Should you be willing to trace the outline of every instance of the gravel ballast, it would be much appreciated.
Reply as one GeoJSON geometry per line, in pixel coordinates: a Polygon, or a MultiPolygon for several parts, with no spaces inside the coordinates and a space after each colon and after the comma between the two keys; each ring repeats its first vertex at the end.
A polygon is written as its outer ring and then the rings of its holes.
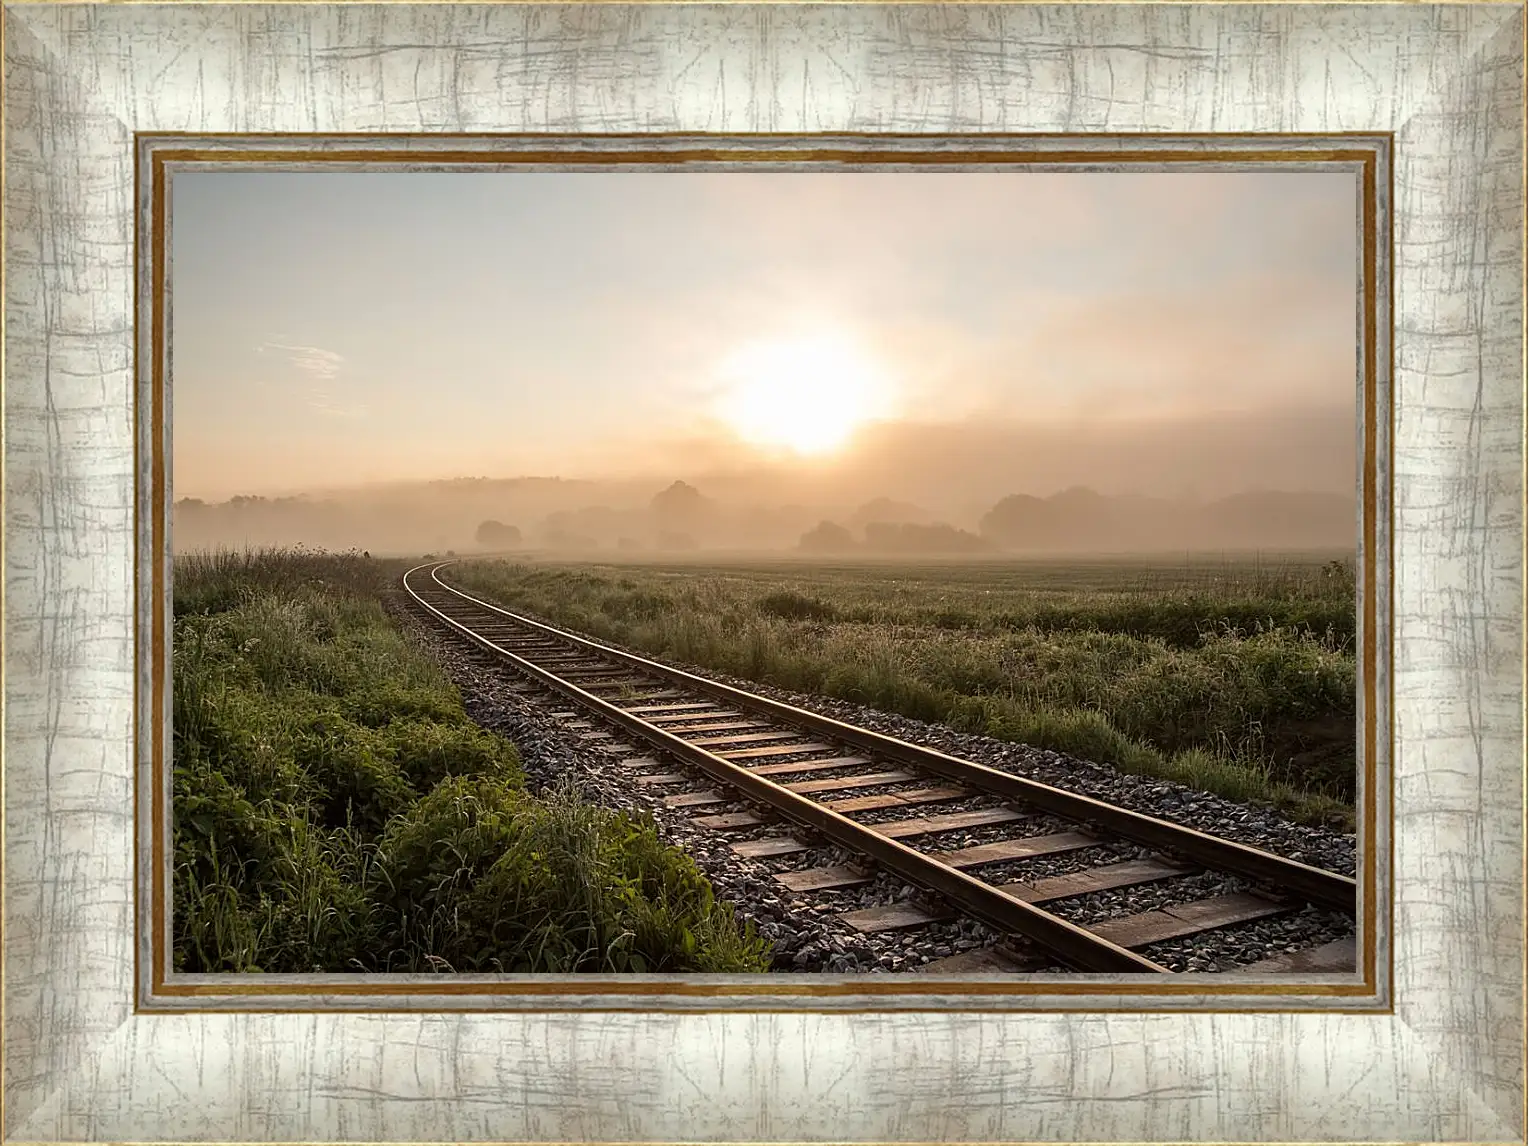
{"type": "MultiPolygon", "coordinates": [[[[744,802],[671,809],[664,797],[716,787],[700,775],[691,782],[641,786],[623,760],[652,753],[604,730],[584,716],[558,717],[570,705],[507,673],[485,654],[425,623],[400,594],[389,605],[450,674],[475,722],[517,744],[531,790],[572,782],[591,803],[651,815],[665,841],[686,851],[712,883],[718,897],[729,902],[773,944],[775,970],[800,972],[902,972],[1002,942],[1032,960],[1028,970],[1055,966],[975,920],[953,919],[899,931],[861,933],[837,917],[842,912],[892,904],[939,908],[921,892],[883,871],[855,887],[794,893],[775,880],[775,873],[854,863],[853,855],[831,844],[801,835],[809,850],[768,859],[742,858],[731,849],[736,842],[795,834],[789,824],[766,824],[733,832],[695,826],[692,817],[749,809],[744,802]]],[[[1252,807],[1166,781],[1136,776],[1053,752],[978,736],[820,696],[808,696],[687,666],[685,671],[920,745],[1351,876],[1356,868],[1354,835],[1294,824],[1269,807],[1252,807]]],[[[1309,907],[1144,948],[1141,953],[1173,971],[1223,971],[1353,934],[1354,921],[1343,914],[1309,907]]],[[[1170,903],[1254,889],[1237,877],[1206,874],[1079,896],[1047,906],[1047,910],[1081,923],[1154,910],[1170,903]]],[[[1151,852],[1127,843],[1109,842],[1097,847],[983,866],[981,876],[995,883],[1067,874],[1096,864],[1148,857],[1151,852]]],[[[1067,823],[1038,814],[1015,823],[948,832],[908,841],[927,850],[942,850],[1068,829],[1067,823]]],[[[856,815],[864,823],[892,815],[937,815],[1000,803],[981,796],[924,805],[911,812],[856,815]]],[[[691,770],[669,761],[647,773],[687,773],[691,770]]],[[[890,785],[838,794],[856,797],[899,788],[890,785]]],[[[923,777],[900,786],[909,789],[932,785],[923,777]]],[[[790,780],[818,778],[806,772],[790,780]]]]}

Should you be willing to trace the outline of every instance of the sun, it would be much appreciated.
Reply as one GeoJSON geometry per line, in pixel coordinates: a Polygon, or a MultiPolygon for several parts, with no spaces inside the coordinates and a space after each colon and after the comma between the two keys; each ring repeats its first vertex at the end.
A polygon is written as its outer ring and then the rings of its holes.
{"type": "Polygon", "coordinates": [[[783,448],[805,455],[823,455],[843,445],[857,428],[880,412],[887,398],[886,380],[850,340],[833,335],[759,342],[744,347],[724,361],[719,372],[722,389],[715,411],[737,435],[756,446],[783,448]]]}

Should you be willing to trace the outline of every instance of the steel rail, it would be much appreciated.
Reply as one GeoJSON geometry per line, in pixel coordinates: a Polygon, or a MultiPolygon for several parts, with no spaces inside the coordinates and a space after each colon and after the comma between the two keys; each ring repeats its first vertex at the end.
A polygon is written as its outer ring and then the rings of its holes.
{"type": "Polygon", "coordinates": [[[452,594],[524,625],[686,687],[863,749],[871,751],[1075,821],[1091,822],[1137,844],[1173,851],[1204,866],[1233,873],[1295,893],[1313,903],[1348,912],[1357,911],[1356,879],[1072,792],[949,755],[695,675],[515,613],[441,581],[438,571],[455,561],[435,564],[430,579],[452,594]]]}
{"type": "MultiPolygon", "coordinates": [[[[433,576],[440,565],[425,564],[406,571],[402,584],[417,603],[468,639],[513,664],[516,669],[658,749],[696,767],[726,785],[839,843],[874,859],[899,876],[943,896],[964,911],[1003,932],[1025,936],[1070,965],[1092,972],[1171,973],[1156,963],[922,853],[662,729],[569,682],[471,629],[428,602],[409,582],[410,575],[431,568],[433,582],[458,597],[465,596],[433,576]]],[[[489,609],[522,620],[491,605],[489,609]]],[[[534,629],[546,628],[535,622],[528,622],[534,629]]]]}

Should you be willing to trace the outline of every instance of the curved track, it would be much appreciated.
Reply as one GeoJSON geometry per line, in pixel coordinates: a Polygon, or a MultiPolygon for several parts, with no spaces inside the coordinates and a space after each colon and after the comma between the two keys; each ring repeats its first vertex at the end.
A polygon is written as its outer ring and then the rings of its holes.
{"type": "MultiPolygon", "coordinates": [[[[607,646],[493,605],[446,584],[438,574],[449,562],[432,562],[407,571],[403,587],[425,616],[571,704],[578,713],[626,734],[656,754],[627,760],[635,785],[687,786],[665,798],[666,805],[703,812],[694,822],[726,833],[785,820],[787,831],[733,845],[740,855],[763,857],[806,852],[814,835],[855,853],[857,862],[777,874],[784,887],[800,892],[866,884],[878,867],[937,895],[951,910],[1037,944],[1059,962],[1082,971],[1169,973],[1134,950],[1219,927],[1284,914],[1309,903],[1353,913],[1357,899],[1354,879],[838,721],[607,646]],[[1205,870],[1235,874],[1259,885],[1258,894],[1237,893],[1081,927],[1046,909],[1046,905],[1091,893],[1178,878],[1205,870]],[[1125,840],[1160,853],[1029,882],[991,883],[976,873],[986,865],[1065,853],[1125,840]],[[996,828],[999,838],[953,851],[927,845],[943,831],[996,828]],[[1068,830],[1004,837],[1003,825],[1021,833],[1038,815],[1067,821],[1068,830]],[[751,810],[706,816],[707,807],[741,803],[751,810]],[[942,813],[939,806],[955,802],[963,810],[942,813]]],[[[845,921],[865,932],[947,917],[902,906],[850,913],[845,921]]]]}

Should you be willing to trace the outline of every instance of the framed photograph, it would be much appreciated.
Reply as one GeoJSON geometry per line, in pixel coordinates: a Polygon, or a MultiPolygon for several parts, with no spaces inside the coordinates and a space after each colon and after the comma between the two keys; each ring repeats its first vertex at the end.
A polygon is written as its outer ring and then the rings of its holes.
{"type": "Polygon", "coordinates": [[[1524,10],[1523,6],[16,5],[4,7],[6,594],[4,1128],[14,1140],[1513,1141],[1524,1137],[1524,10]]]}

